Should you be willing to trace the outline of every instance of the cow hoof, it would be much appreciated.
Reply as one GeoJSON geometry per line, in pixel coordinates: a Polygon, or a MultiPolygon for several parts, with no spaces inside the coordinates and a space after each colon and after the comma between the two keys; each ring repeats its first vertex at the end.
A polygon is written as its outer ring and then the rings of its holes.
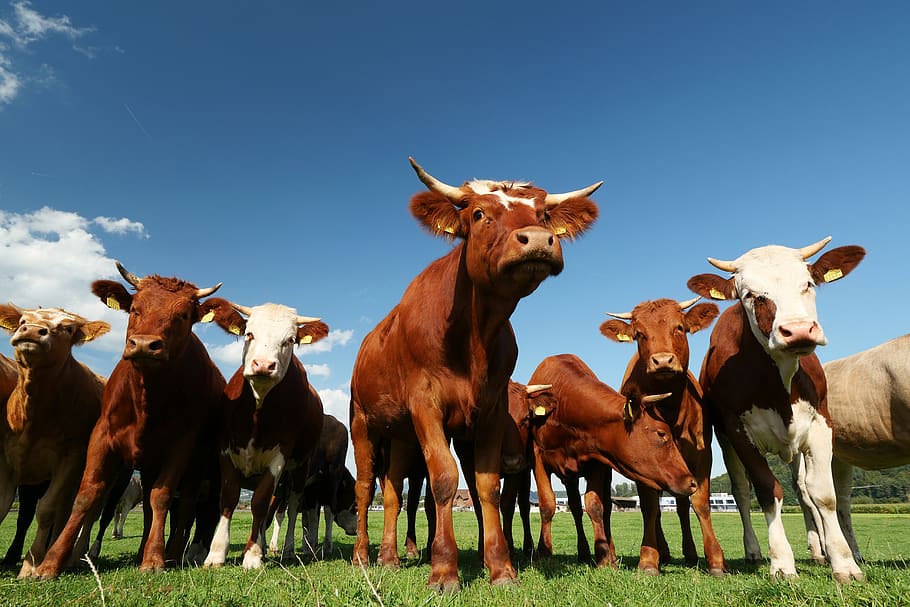
{"type": "Polygon", "coordinates": [[[725,577],[729,573],[723,568],[710,568],[708,572],[710,576],[715,577],[725,577]]]}
{"type": "Polygon", "coordinates": [[[203,565],[203,568],[210,569],[216,569],[220,568],[224,566],[224,562],[210,561],[206,560],[203,565]]]}
{"type": "Polygon", "coordinates": [[[844,584],[849,583],[852,581],[863,582],[865,581],[865,577],[862,571],[856,570],[858,571],[834,572],[833,575],[835,580],[839,583],[844,584]]]}
{"type": "Polygon", "coordinates": [[[37,568],[31,563],[27,561],[22,563],[23,564],[18,575],[18,579],[29,579],[37,576],[37,572],[36,574],[37,568]]]}
{"type": "Polygon", "coordinates": [[[509,567],[504,569],[498,574],[494,576],[491,573],[490,583],[495,586],[510,585],[518,585],[518,580],[517,575],[513,568],[509,567]]]}
{"type": "Polygon", "coordinates": [[[160,564],[155,563],[149,564],[143,563],[139,569],[140,572],[147,573],[163,572],[165,569],[164,563],[160,564]]]}
{"type": "Polygon", "coordinates": [[[432,580],[428,583],[428,587],[441,593],[448,594],[454,594],[460,591],[461,587],[460,582],[457,577],[455,579],[441,580],[434,582],[432,580]]]}
{"type": "Polygon", "coordinates": [[[660,576],[660,570],[655,567],[644,567],[639,569],[640,574],[647,576],[660,576]]]}
{"type": "Polygon", "coordinates": [[[781,570],[770,571],[772,579],[777,579],[789,581],[790,580],[794,580],[798,578],[798,573],[794,572],[789,572],[781,570]]]}

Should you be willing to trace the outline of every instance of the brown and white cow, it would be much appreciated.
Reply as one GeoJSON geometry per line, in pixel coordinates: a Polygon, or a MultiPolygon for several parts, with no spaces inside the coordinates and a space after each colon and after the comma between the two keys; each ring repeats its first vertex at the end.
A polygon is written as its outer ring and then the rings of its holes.
{"type": "Polygon", "coordinates": [[[242,364],[229,381],[224,394],[224,416],[218,447],[221,476],[221,517],[204,563],[206,567],[218,567],[224,564],[230,543],[230,524],[243,485],[254,489],[250,507],[253,519],[250,535],[244,547],[242,565],[244,569],[260,569],[265,551],[265,535],[269,505],[279,479],[286,470],[305,468],[317,444],[323,424],[323,412],[321,400],[308,381],[306,371],[294,351],[296,345],[314,343],[328,335],[328,326],[317,318],[298,316],[296,310],[287,306],[269,303],[249,308],[218,298],[211,298],[201,306],[207,315],[202,320],[212,319],[226,331],[244,338],[242,364]]]}
{"type": "Polygon", "coordinates": [[[800,249],[777,246],[754,248],[733,261],[708,260],[712,265],[733,275],[728,279],[711,273],[694,276],[688,282],[689,288],[703,296],[719,300],[739,300],[721,315],[713,330],[700,378],[706,404],[722,448],[733,491],[743,522],[746,559],[760,560],[760,550],[754,539],[749,512],[749,480],[753,485],[768,525],[771,575],[788,577],[797,575],[792,549],[785,535],[781,519],[783,495],[780,483],[768,466],[766,453],[775,453],[788,463],[801,453],[806,459],[805,479],[808,496],[819,511],[834,577],[840,582],[864,578],[840,529],[835,511],[835,493],[831,473],[832,433],[827,404],[827,380],[814,351],[817,346],[828,343],[816,313],[816,286],[839,279],[853,270],[865,256],[864,248],[849,245],[830,250],[813,263],[805,262],[830,242],[830,237],[800,249]]]}
{"type": "MultiPolygon", "coordinates": [[[[871,471],[910,464],[910,335],[905,335],[849,356],[823,364],[828,384],[828,411],[833,427],[833,447],[832,470],[837,502],[836,508],[841,528],[856,560],[862,559],[852,523],[851,500],[854,466],[871,471]]],[[[821,518],[811,503],[801,500],[807,527],[810,551],[816,560],[824,562],[823,528],[815,522],[821,518]]],[[[797,479],[797,486],[805,487],[805,479],[797,479]]]]}
{"type": "MultiPolygon", "coordinates": [[[[689,513],[690,501],[701,527],[706,559],[710,575],[722,576],[726,569],[724,556],[713,529],[710,508],[710,477],[712,462],[710,420],[703,408],[701,389],[696,378],[689,370],[689,345],[687,336],[709,326],[720,312],[713,302],[694,305],[699,298],[684,302],[662,299],[640,303],[631,312],[618,314],[607,313],[615,319],[606,321],[600,326],[601,333],[611,340],[637,344],[637,350],[630,360],[620,391],[623,395],[670,393],[658,405],[670,425],[682,456],[698,483],[698,490],[691,496],[677,496],[676,501],[683,538],[683,551],[686,563],[695,564],[698,558],[692,534],[689,513]]],[[[644,523],[644,531],[638,568],[645,573],[659,574],[661,562],[669,560],[669,550],[660,527],[659,493],[638,481],[638,491],[644,523]]]]}
{"type": "MultiPolygon", "coordinates": [[[[617,566],[616,554],[610,530],[610,492],[611,468],[657,491],[667,490],[679,495],[690,495],[696,488],[696,482],[682,458],[669,424],[655,403],[669,395],[622,395],[600,381],[589,367],[575,355],[564,354],[545,358],[530,377],[530,384],[552,386],[531,401],[534,407],[531,432],[534,444],[534,470],[540,504],[541,532],[537,552],[544,557],[552,555],[551,523],[556,505],[550,477],[554,473],[566,484],[567,494],[574,502],[578,502],[578,478],[586,477],[585,506],[594,528],[595,561],[598,566],[617,566]]],[[[590,552],[581,522],[581,504],[570,502],[578,536],[579,560],[588,560],[590,552]]]]}
{"type": "Polygon", "coordinates": [[[378,560],[384,565],[398,566],[396,521],[409,449],[397,446],[419,443],[426,460],[430,482],[436,502],[437,522],[428,585],[450,591],[460,588],[451,504],[458,484],[457,466],[449,448],[449,438],[464,440],[459,457],[466,477],[475,477],[484,524],[484,558],[493,584],[508,582],[516,577],[504,539],[497,506],[498,500],[502,431],[508,400],[507,386],[517,358],[517,347],[509,320],[520,299],[532,293],[544,279],[563,270],[561,238],[575,238],[595,221],[598,207],[588,197],[601,183],[567,194],[550,194],[527,183],[475,180],[456,187],[438,181],[411,159],[412,166],[430,191],[413,196],[410,211],[431,233],[461,239],[451,252],[431,264],[411,282],[398,305],[365,338],[358,353],[352,377],[351,431],[357,470],[358,531],[352,562],[365,565],[370,561],[366,512],[377,474],[384,479],[385,530],[378,560]]]}
{"type": "Polygon", "coordinates": [[[84,344],[108,332],[111,325],[102,321],[92,321],[58,308],[24,309],[9,304],[0,306],[0,326],[12,334],[11,340],[18,369],[18,381],[7,401],[2,440],[3,456],[0,460],[0,522],[6,516],[18,486],[50,482],[37,507],[37,533],[20,569],[19,577],[29,577],[44,557],[48,545],[56,538],[69,515],[85,463],[89,436],[99,416],[105,380],[72,356],[72,346],[84,344]]]}
{"type": "Polygon", "coordinates": [[[70,518],[35,574],[41,578],[55,577],[69,564],[80,529],[86,538],[100,511],[110,485],[125,468],[140,470],[142,476],[144,523],[140,570],[162,570],[166,561],[178,562],[184,549],[183,534],[173,534],[165,548],[165,524],[170,502],[178,490],[181,495],[177,529],[190,528],[202,471],[214,453],[213,433],[202,430],[216,424],[225,381],[191,327],[202,318],[201,300],[216,291],[221,285],[201,289],[184,280],[151,275],[140,279],[117,263],[118,272],[137,291],[131,294],[119,281],[99,280],[92,284],[92,292],[111,308],[129,312],[123,356],[114,369],[104,391],[101,414],[90,438],[85,470],[70,518]]]}

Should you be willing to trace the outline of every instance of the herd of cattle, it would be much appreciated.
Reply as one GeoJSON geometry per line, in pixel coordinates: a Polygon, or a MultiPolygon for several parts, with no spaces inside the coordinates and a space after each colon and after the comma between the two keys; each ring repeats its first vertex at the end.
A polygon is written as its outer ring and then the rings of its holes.
{"type": "MultiPolygon", "coordinates": [[[[581,359],[568,353],[544,359],[525,385],[511,381],[519,350],[509,320],[519,301],[563,268],[562,241],[583,234],[599,216],[591,195],[601,184],[562,194],[550,194],[528,183],[473,180],[455,188],[435,178],[410,159],[427,190],[412,197],[410,211],[430,233],[461,241],[448,254],[432,263],[411,282],[397,306],[363,339],[351,378],[350,434],[356,466],[356,479],[343,467],[349,439],[344,424],[326,414],[293,349],[326,337],[328,325],[280,304],[246,307],[212,295],[221,285],[202,289],[182,279],[135,275],[116,264],[132,292],[118,281],[98,280],[90,288],[108,307],[129,313],[123,356],[106,380],[72,358],[71,349],[107,333],[110,326],[60,309],[0,306],[0,326],[10,332],[16,360],[0,357],[0,445],[0,521],[20,491],[19,535],[3,564],[16,565],[33,511],[38,527],[18,577],[54,578],[85,555],[96,556],[118,498],[139,470],[144,524],[137,562],[147,572],[188,561],[224,566],[230,544],[230,525],[243,486],[251,490],[252,530],[241,555],[243,568],[262,567],[269,521],[287,519],[282,558],[295,557],[295,517],[305,509],[306,544],[315,551],[319,506],[326,505],[326,551],[330,554],[333,518],[355,537],[353,564],[370,563],[367,516],[378,480],[384,506],[384,528],[377,559],[384,566],[399,565],[397,522],[406,477],[413,492],[428,478],[430,586],[447,592],[460,588],[452,509],[459,478],[453,447],[477,509],[479,554],[494,585],[514,581],[512,519],[517,502],[524,524],[523,549],[533,545],[527,515],[531,472],[537,483],[541,515],[539,554],[552,554],[550,527],[556,505],[550,478],[555,473],[566,486],[578,534],[579,559],[592,558],[583,527],[579,478],[586,478],[585,507],[594,528],[594,562],[617,566],[609,519],[611,470],[616,470],[637,483],[644,523],[639,569],[655,575],[670,556],[659,521],[659,492],[676,494],[687,563],[699,560],[689,524],[690,504],[700,522],[708,571],[718,577],[729,570],[712,528],[709,502],[712,435],[717,435],[742,517],[746,559],[762,559],[748,513],[751,484],[767,521],[771,575],[796,576],[795,561],[781,522],[782,491],[765,458],[772,452],[790,464],[805,515],[812,556],[829,563],[838,582],[864,579],[848,509],[853,467],[881,468],[910,462],[910,399],[906,382],[910,336],[822,367],[813,351],[827,342],[816,314],[816,287],[850,274],[866,254],[858,245],[834,248],[810,263],[831,238],[797,249],[773,245],[750,250],[733,261],[707,260],[729,277],[702,273],[687,281],[696,299],[647,301],[602,323],[600,331],[607,339],[637,344],[618,391],[601,382],[581,359]],[[244,339],[241,365],[227,383],[192,330],[194,322],[211,322],[244,339]],[[707,328],[716,320],[699,378],[689,370],[688,334],[707,328]],[[700,297],[735,302],[722,313],[715,303],[697,303],[700,297]],[[89,551],[91,527],[101,517],[101,532],[89,551]]],[[[416,508],[409,508],[408,554],[416,552],[413,522],[416,508]]],[[[268,549],[278,551],[277,525],[268,549]]]]}

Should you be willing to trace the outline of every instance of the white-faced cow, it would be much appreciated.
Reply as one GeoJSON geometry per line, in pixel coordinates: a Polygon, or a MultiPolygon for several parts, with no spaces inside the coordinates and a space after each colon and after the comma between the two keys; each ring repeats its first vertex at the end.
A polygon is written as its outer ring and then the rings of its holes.
{"type": "MultiPolygon", "coordinates": [[[[828,384],[828,410],[833,427],[833,450],[832,469],[837,501],[836,509],[842,530],[856,560],[863,559],[852,524],[851,505],[854,466],[871,471],[910,464],[910,335],[904,335],[864,351],[823,364],[828,384]]],[[[818,511],[802,499],[806,521],[810,551],[815,559],[823,562],[825,558],[823,532],[818,511]]],[[[805,478],[797,479],[798,490],[805,486],[805,478]]]]}
{"type": "Polygon", "coordinates": [[[388,566],[398,566],[396,526],[404,475],[408,472],[409,445],[419,443],[426,460],[430,483],[436,502],[437,521],[428,585],[450,592],[460,587],[451,505],[458,485],[458,468],[449,448],[450,437],[464,446],[458,453],[467,482],[475,478],[484,525],[484,559],[494,585],[512,581],[516,576],[504,538],[498,508],[502,432],[508,404],[508,382],[517,360],[517,345],[508,319],[521,299],[532,293],[544,279],[563,270],[561,239],[577,237],[595,221],[598,207],[588,197],[600,184],[564,194],[550,194],[527,183],[474,180],[455,188],[430,176],[412,159],[411,164],[430,191],[412,197],[411,212],[432,234],[455,237],[461,241],[452,251],[430,265],[411,282],[398,305],[365,337],[356,360],[352,378],[351,431],[357,470],[358,532],[353,555],[354,565],[369,563],[368,506],[377,474],[382,480],[386,524],[378,562],[388,566]]]}
{"type": "Polygon", "coordinates": [[[6,404],[6,415],[3,421],[3,456],[0,460],[0,522],[8,512],[18,486],[50,482],[37,507],[37,533],[20,569],[19,577],[29,577],[44,558],[48,546],[57,536],[69,516],[85,463],[90,434],[99,416],[105,380],[72,357],[72,347],[86,343],[108,332],[111,325],[102,321],[92,321],[58,308],[26,310],[9,304],[0,306],[0,326],[11,333],[18,373],[17,383],[6,404]]]}
{"type": "MultiPolygon", "coordinates": [[[[840,529],[835,511],[835,495],[831,472],[832,432],[828,413],[826,376],[813,350],[827,341],[816,313],[816,286],[844,277],[858,265],[866,253],[860,246],[843,246],[827,252],[814,263],[805,262],[828,244],[830,237],[800,249],[769,245],[751,250],[733,261],[708,260],[717,268],[733,274],[729,278],[707,273],[690,278],[689,287],[700,295],[719,300],[739,300],[719,317],[712,334],[700,376],[705,401],[718,437],[744,527],[744,542],[754,541],[749,514],[749,480],[753,485],[768,525],[771,575],[796,576],[795,560],[781,521],[782,488],[766,462],[766,453],[777,453],[785,463],[798,462],[797,454],[805,454],[807,494],[820,513],[828,555],[837,581],[863,578],[840,529]]],[[[745,545],[747,559],[761,558],[757,543],[745,545]]]]}
{"type": "Polygon", "coordinates": [[[139,278],[117,263],[118,272],[137,291],[131,294],[119,281],[99,280],[92,284],[92,292],[111,308],[129,312],[123,356],[114,369],[104,391],[101,415],[91,434],[84,473],[70,518],[35,573],[40,578],[56,577],[71,560],[82,556],[81,548],[73,555],[78,532],[87,537],[113,481],[126,469],[138,469],[142,474],[144,523],[140,570],[148,571],[162,570],[167,562],[175,564],[183,558],[185,532],[191,527],[198,490],[210,459],[215,457],[213,433],[204,430],[216,425],[225,381],[191,327],[202,318],[201,301],[221,286],[201,289],[184,280],[153,275],[139,278]],[[165,526],[169,507],[178,490],[181,497],[175,525],[165,547],[165,526]]]}
{"type": "Polygon", "coordinates": [[[283,305],[266,304],[250,308],[212,297],[203,306],[206,320],[214,319],[224,330],[244,337],[242,364],[227,384],[224,397],[222,429],[218,447],[221,475],[221,515],[205,564],[208,568],[224,565],[230,542],[230,524],[243,485],[254,489],[251,505],[253,520],[250,535],[244,547],[242,565],[244,569],[260,568],[265,551],[265,532],[269,505],[278,481],[285,470],[301,467],[305,469],[318,441],[323,424],[322,402],[309,382],[303,365],[294,353],[296,345],[316,342],[328,335],[328,326],[317,318],[298,316],[294,309],[283,305]]]}
{"type": "MultiPolygon", "coordinates": [[[[716,576],[724,575],[726,567],[723,552],[714,533],[710,509],[710,477],[712,462],[710,421],[703,409],[701,390],[695,377],[689,370],[689,348],[687,336],[709,326],[720,312],[714,303],[695,304],[699,298],[683,302],[661,299],[640,303],[630,313],[607,313],[615,319],[606,321],[600,327],[601,333],[611,340],[637,344],[637,350],[629,362],[620,392],[625,395],[670,393],[657,405],[666,417],[683,458],[698,483],[698,490],[690,497],[683,495],[676,497],[677,509],[682,530],[684,556],[687,563],[695,564],[698,558],[691,530],[689,510],[690,502],[699,520],[709,572],[716,576]]],[[[639,481],[637,485],[644,522],[644,531],[638,569],[651,574],[660,573],[660,563],[669,561],[669,550],[660,527],[659,493],[639,481]]]]}

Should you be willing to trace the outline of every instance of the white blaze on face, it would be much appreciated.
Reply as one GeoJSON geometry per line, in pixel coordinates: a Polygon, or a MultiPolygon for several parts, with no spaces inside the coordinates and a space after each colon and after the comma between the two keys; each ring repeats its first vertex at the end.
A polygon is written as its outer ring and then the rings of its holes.
{"type": "Polygon", "coordinates": [[[294,355],[294,348],[297,342],[297,312],[292,308],[277,304],[265,304],[251,308],[246,324],[246,332],[243,353],[243,373],[252,388],[259,407],[262,403],[268,392],[283,379],[294,355]]]}
{"type": "Polygon", "coordinates": [[[506,195],[503,190],[526,187],[531,184],[523,182],[513,182],[509,183],[485,180],[473,180],[467,184],[470,189],[479,195],[493,195],[497,197],[502,205],[509,211],[514,204],[521,204],[532,208],[536,208],[536,201],[532,198],[522,198],[506,195]]]}
{"type": "Polygon", "coordinates": [[[827,341],[818,322],[815,287],[806,263],[802,258],[798,249],[773,245],[750,250],[734,262],[736,271],[733,277],[738,296],[746,311],[753,334],[759,342],[781,369],[782,378],[787,386],[798,365],[798,356],[812,353],[815,345],[825,345],[827,341]],[[814,345],[805,347],[798,351],[789,350],[784,336],[788,327],[814,325],[813,333],[814,345]],[[770,324],[770,333],[766,335],[761,326],[762,307],[775,310],[773,320],[770,324]],[[762,299],[774,306],[762,305],[762,299]]]}
{"type": "Polygon", "coordinates": [[[56,308],[42,308],[33,310],[23,310],[18,328],[14,332],[10,340],[12,345],[26,356],[39,355],[43,358],[54,351],[53,359],[64,355],[59,348],[62,343],[67,352],[72,344],[72,333],[80,322],[80,318],[64,310],[56,308]],[[65,339],[60,340],[59,336],[62,332],[67,333],[65,339]],[[68,332],[62,327],[70,327],[68,332]]]}

